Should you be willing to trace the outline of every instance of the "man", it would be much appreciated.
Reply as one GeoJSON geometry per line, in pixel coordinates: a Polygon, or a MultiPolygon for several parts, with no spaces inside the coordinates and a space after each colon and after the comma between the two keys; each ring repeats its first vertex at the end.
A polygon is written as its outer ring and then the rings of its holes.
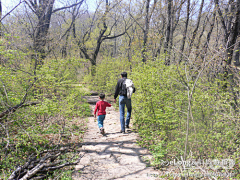
{"type": "MultiPolygon", "coordinates": [[[[123,87],[123,83],[127,78],[127,74],[126,72],[122,72],[121,75],[121,79],[118,80],[115,91],[114,97],[114,101],[116,104],[116,99],[119,94],[119,107],[120,115],[121,133],[125,133],[125,127],[128,128],[129,128],[130,119],[131,115],[132,108],[131,103],[131,99],[128,98],[126,94],[124,94],[122,87],[123,87]],[[125,110],[125,106],[126,104],[127,110],[126,123],[124,119],[125,110]]],[[[135,92],[135,88],[133,85],[133,93],[135,92]]]]}

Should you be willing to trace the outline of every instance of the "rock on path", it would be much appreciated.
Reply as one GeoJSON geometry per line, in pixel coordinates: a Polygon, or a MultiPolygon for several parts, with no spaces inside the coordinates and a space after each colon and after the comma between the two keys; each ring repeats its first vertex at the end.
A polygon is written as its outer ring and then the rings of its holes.
{"type": "MultiPolygon", "coordinates": [[[[141,180],[154,180],[158,179],[149,174],[156,175],[160,173],[147,165],[146,159],[151,157],[147,149],[141,147],[137,145],[136,141],[138,137],[137,133],[133,132],[131,129],[127,129],[126,134],[119,133],[120,130],[119,113],[115,111],[114,107],[107,107],[106,111],[107,113],[106,117],[104,121],[104,127],[106,134],[105,136],[101,135],[98,128],[97,123],[93,116],[89,118],[88,129],[85,133],[84,137],[84,141],[81,152],[82,157],[78,165],[76,165],[75,170],[72,176],[74,180],[118,180],[132,180],[136,179],[141,180]]],[[[91,102],[98,102],[98,96],[93,97],[93,96],[89,98],[90,104],[96,104],[91,102]]],[[[94,110],[95,105],[91,105],[92,111],[94,110]]]]}

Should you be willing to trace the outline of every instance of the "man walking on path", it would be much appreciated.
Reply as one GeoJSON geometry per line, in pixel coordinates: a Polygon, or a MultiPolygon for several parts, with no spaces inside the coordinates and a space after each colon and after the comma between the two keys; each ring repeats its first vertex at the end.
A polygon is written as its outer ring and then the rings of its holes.
{"type": "MultiPolygon", "coordinates": [[[[127,78],[127,74],[126,72],[122,72],[121,75],[121,79],[118,80],[115,91],[114,97],[114,101],[116,104],[116,99],[119,94],[119,107],[120,115],[121,133],[125,133],[125,127],[128,128],[129,128],[130,119],[131,115],[132,107],[131,102],[131,98],[128,98],[126,93],[124,89],[124,84],[127,78]],[[126,123],[124,117],[125,111],[125,104],[127,108],[127,110],[126,123]]],[[[135,88],[132,82],[133,93],[135,92],[135,88]]]]}

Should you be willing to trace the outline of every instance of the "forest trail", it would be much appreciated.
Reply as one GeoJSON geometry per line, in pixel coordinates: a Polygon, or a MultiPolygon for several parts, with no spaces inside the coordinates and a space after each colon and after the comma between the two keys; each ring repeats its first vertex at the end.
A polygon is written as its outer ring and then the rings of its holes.
{"type": "MultiPolygon", "coordinates": [[[[125,134],[120,133],[119,113],[112,107],[106,109],[107,114],[104,123],[104,127],[106,134],[105,136],[101,135],[98,128],[97,124],[97,120],[93,117],[89,117],[88,130],[85,132],[82,149],[80,154],[82,157],[78,165],[75,166],[75,170],[72,176],[74,180],[132,180],[136,179],[141,180],[156,180],[157,178],[151,176],[150,174],[158,175],[160,173],[152,168],[154,167],[149,167],[146,161],[146,158],[152,158],[148,150],[137,145],[138,134],[132,130],[128,128],[125,134]]],[[[90,96],[86,98],[91,105],[92,111],[93,113],[95,106],[95,104],[98,100],[98,96],[90,96]]],[[[107,101],[114,104],[107,99],[107,101]]],[[[130,123],[130,127],[131,129],[131,121],[130,123]]]]}

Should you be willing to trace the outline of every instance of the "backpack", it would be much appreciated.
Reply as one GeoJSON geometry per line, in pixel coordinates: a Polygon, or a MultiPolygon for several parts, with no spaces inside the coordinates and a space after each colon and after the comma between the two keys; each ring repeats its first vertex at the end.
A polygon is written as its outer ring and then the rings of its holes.
{"type": "Polygon", "coordinates": [[[130,99],[133,93],[134,89],[135,88],[133,83],[132,80],[128,79],[125,79],[122,84],[122,93],[125,97],[126,95],[128,99],[130,99]]]}

